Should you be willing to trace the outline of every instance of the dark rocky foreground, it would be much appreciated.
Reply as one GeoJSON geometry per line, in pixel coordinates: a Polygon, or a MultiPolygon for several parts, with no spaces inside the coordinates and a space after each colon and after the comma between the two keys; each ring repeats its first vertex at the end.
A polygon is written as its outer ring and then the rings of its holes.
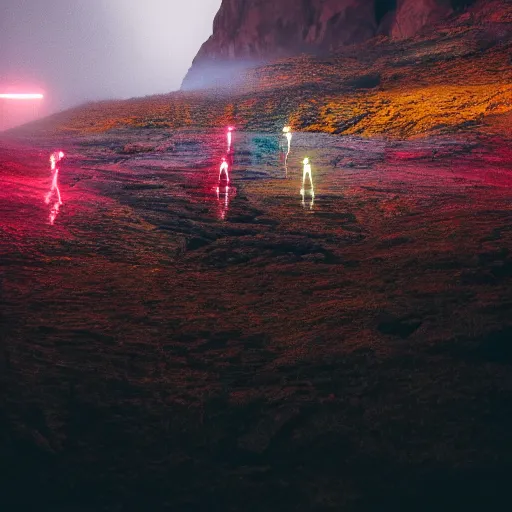
{"type": "Polygon", "coordinates": [[[512,458],[512,252],[512,154],[506,141],[484,138],[422,140],[403,143],[296,134],[286,177],[276,136],[237,133],[231,186],[227,200],[222,187],[217,198],[216,181],[224,144],[223,133],[136,131],[30,144],[3,141],[0,151],[0,387],[0,500],[3,510],[95,511],[100,510],[372,510],[495,510],[509,499],[508,479],[512,458]],[[43,201],[51,183],[47,156],[61,146],[68,154],[59,178],[63,202],[52,226],[48,221],[52,206],[43,201]],[[316,196],[301,198],[301,159],[311,156],[316,196]]]}

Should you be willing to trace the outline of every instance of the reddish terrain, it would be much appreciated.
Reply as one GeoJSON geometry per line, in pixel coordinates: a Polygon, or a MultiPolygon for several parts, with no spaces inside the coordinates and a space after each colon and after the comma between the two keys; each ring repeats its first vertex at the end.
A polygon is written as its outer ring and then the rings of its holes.
{"type": "Polygon", "coordinates": [[[219,131],[124,130],[98,135],[34,139],[2,142],[0,158],[0,289],[2,342],[0,384],[1,501],[6,510],[413,510],[493,510],[508,497],[512,420],[512,292],[512,155],[510,141],[496,124],[500,137],[469,133],[454,137],[395,142],[301,133],[294,136],[287,177],[280,156],[280,135],[235,132],[234,168],[228,199],[216,192],[219,162],[225,148],[225,135],[219,131]],[[44,198],[51,184],[48,155],[60,147],[68,154],[61,171],[60,189],[64,203],[52,226],[44,198]],[[311,156],[316,197],[300,197],[302,158],[311,156]]]}
{"type": "MultiPolygon", "coordinates": [[[[371,23],[371,40],[340,48],[332,55],[291,57],[226,77],[231,87],[85,105],[11,132],[0,144],[0,506],[6,510],[96,511],[100,510],[351,511],[502,510],[508,505],[512,449],[512,252],[512,3],[504,1],[399,0],[394,15],[371,23]],[[48,159],[51,152],[61,149],[67,154],[58,175],[63,204],[57,206],[48,159]],[[308,182],[302,197],[302,160],[311,158],[315,196],[308,182]],[[293,126],[292,151],[285,169],[283,125],[293,126]],[[229,189],[217,180],[223,156],[232,164],[229,189]],[[226,155],[225,126],[235,124],[234,154],[226,155]],[[396,35],[397,23],[415,35],[407,40],[396,35]],[[418,29],[414,5],[423,12],[418,29]]],[[[316,45],[330,48],[336,29],[326,23],[336,2],[307,1],[315,6],[316,45]]],[[[359,17],[345,6],[363,5],[363,0],[346,0],[333,27],[359,17]]],[[[248,19],[238,34],[245,45],[258,25],[248,19]]],[[[262,2],[274,13],[278,3],[262,2]]],[[[249,5],[225,0],[224,6],[249,5]]],[[[279,45],[269,34],[266,45],[279,45]]]]}

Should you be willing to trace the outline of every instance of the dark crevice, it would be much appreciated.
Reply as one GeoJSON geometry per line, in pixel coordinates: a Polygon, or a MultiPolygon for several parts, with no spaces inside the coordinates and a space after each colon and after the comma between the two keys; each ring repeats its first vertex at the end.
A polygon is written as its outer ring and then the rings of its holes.
{"type": "Polygon", "coordinates": [[[397,0],[374,0],[375,17],[377,25],[381,24],[380,23],[388,13],[396,10],[397,6],[397,0]]]}

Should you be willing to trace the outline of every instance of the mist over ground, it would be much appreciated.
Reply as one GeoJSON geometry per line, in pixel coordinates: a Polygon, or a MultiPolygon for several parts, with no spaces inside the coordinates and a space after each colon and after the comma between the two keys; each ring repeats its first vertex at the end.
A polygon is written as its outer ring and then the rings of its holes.
{"type": "Polygon", "coordinates": [[[1,0],[0,9],[0,87],[11,90],[31,88],[45,91],[45,107],[39,109],[41,115],[91,100],[134,97],[168,92],[179,88],[182,80],[200,46],[212,32],[213,18],[220,5],[220,0],[149,0],[142,2],[133,0],[1,0]]]}

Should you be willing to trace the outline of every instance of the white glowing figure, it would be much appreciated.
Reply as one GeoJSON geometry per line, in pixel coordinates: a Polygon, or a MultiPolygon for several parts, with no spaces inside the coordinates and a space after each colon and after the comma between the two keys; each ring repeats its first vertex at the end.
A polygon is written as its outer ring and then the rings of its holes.
{"type": "Polygon", "coordinates": [[[227,137],[228,145],[228,153],[230,153],[231,152],[232,138],[233,127],[228,127],[227,137]]]}
{"type": "Polygon", "coordinates": [[[50,191],[46,194],[45,199],[45,203],[49,204],[53,194],[57,194],[57,200],[54,204],[50,212],[49,219],[52,226],[60,210],[60,206],[63,205],[58,184],[59,169],[58,164],[65,156],[62,151],[58,151],[51,154],[50,159],[50,163],[51,171],[53,175],[52,179],[52,183],[50,191]]]}
{"type": "Polygon", "coordinates": [[[310,206],[313,207],[315,195],[314,191],[314,187],[312,179],[312,172],[311,165],[309,160],[310,159],[306,157],[303,161],[304,166],[303,169],[302,187],[300,193],[302,196],[303,205],[304,205],[305,189],[305,185],[306,179],[308,176],[311,188],[311,196],[312,200],[310,206]]]}
{"type": "Polygon", "coordinates": [[[219,183],[220,181],[223,173],[225,173],[227,182],[228,185],[230,181],[229,178],[229,165],[226,160],[227,159],[223,158],[222,161],[219,172],[219,183]]]}
{"type": "Polygon", "coordinates": [[[27,100],[42,99],[45,97],[41,94],[30,94],[22,93],[24,94],[16,93],[4,93],[0,94],[0,99],[22,100],[27,100]]]}

